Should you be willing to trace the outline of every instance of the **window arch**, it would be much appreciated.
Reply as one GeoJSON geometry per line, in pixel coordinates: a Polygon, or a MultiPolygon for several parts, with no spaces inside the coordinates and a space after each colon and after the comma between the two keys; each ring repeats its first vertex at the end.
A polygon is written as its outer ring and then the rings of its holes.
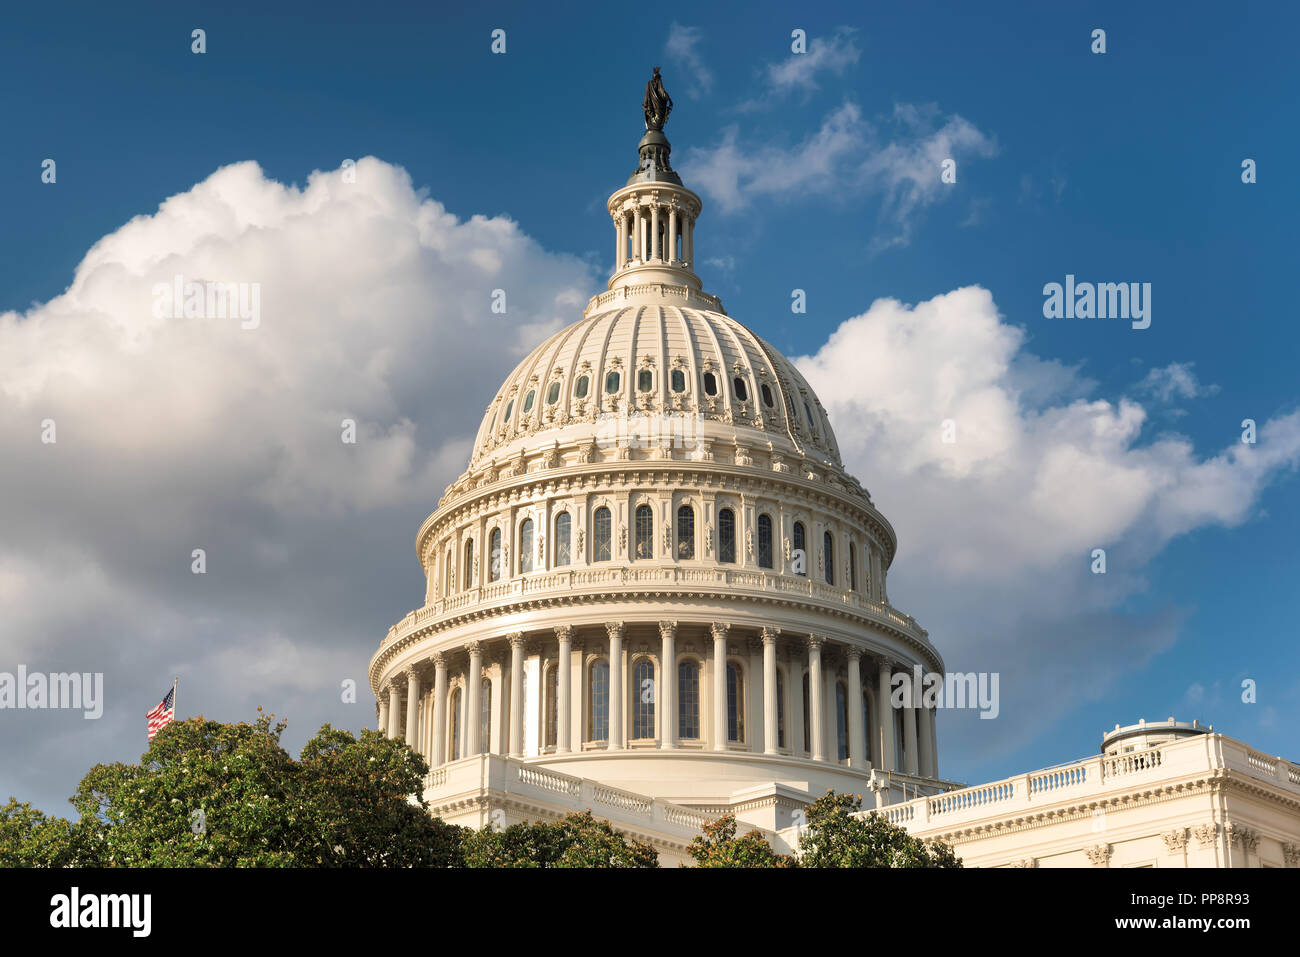
{"type": "Polygon", "coordinates": [[[705,372],[703,376],[703,381],[705,394],[709,396],[716,396],[718,392],[716,376],[711,372],[705,372]]]}
{"type": "Polygon", "coordinates": [[[533,520],[529,517],[521,523],[519,533],[518,568],[520,575],[533,571],[533,520]]]}
{"type": "Polygon", "coordinates": [[[610,561],[612,557],[612,527],[611,514],[609,508],[601,506],[594,514],[593,529],[593,560],[597,562],[610,561]]]}
{"type": "Polygon", "coordinates": [[[553,663],[547,667],[545,686],[545,697],[544,746],[553,748],[557,746],[558,728],[558,665],[553,663]]]}
{"type": "Polygon", "coordinates": [[[607,394],[615,394],[619,392],[621,379],[619,371],[611,371],[606,375],[605,382],[605,390],[607,394]]]}
{"type": "Polygon", "coordinates": [[[776,672],[777,727],[777,746],[782,749],[786,747],[785,724],[785,689],[784,672],[779,667],[776,672]]]}
{"type": "Polygon", "coordinates": [[[548,389],[546,400],[548,405],[553,405],[558,401],[560,393],[560,382],[557,380],[551,383],[548,389]]]}
{"type": "Polygon", "coordinates": [[[677,511],[677,559],[682,560],[689,560],[694,558],[695,552],[695,515],[693,507],[689,505],[681,505],[677,511]]]}
{"type": "Polygon", "coordinates": [[[635,559],[653,559],[653,515],[651,507],[647,504],[638,505],[635,511],[635,534],[634,555],[635,559]]]}
{"type": "Polygon", "coordinates": [[[577,379],[575,386],[575,397],[581,399],[587,397],[589,386],[589,376],[583,375],[577,379]]]}
{"type": "Polygon", "coordinates": [[[468,589],[474,587],[474,541],[471,539],[466,542],[465,546],[463,580],[464,580],[464,588],[468,589]]]}
{"type": "Polygon", "coordinates": [[[744,678],[741,666],[734,662],[728,662],[726,666],[727,710],[727,732],[729,741],[744,742],[744,678]]]}
{"type": "Polygon", "coordinates": [[[827,584],[834,585],[834,559],[833,538],[832,534],[829,530],[824,532],[823,543],[825,574],[825,580],[827,584]]]}
{"type": "Polygon", "coordinates": [[[483,678],[481,686],[480,743],[480,753],[485,754],[491,750],[490,745],[492,702],[492,681],[488,678],[483,678]]]}
{"type": "Polygon", "coordinates": [[[680,661],[677,668],[678,696],[678,738],[682,740],[698,740],[700,736],[700,698],[699,677],[700,671],[698,662],[690,659],[680,661]]]}
{"type": "Polygon", "coordinates": [[[858,591],[857,574],[857,562],[856,547],[854,542],[850,541],[849,546],[849,557],[850,591],[858,591]]]}
{"type": "Polygon", "coordinates": [[[737,375],[733,380],[733,387],[736,398],[742,402],[747,401],[747,387],[743,378],[737,375]]]}
{"type": "Polygon", "coordinates": [[[837,746],[837,752],[839,760],[844,760],[848,758],[849,749],[848,740],[848,708],[847,693],[844,683],[837,681],[835,690],[837,746]]]}
{"type": "Polygon", "coordinates": [[[685,374],[683,370],[679,369],[673,369],[670,376],[670,380],[671,388],[674,393],[681,393],[685,392],[686,385],[685,374]]]}
{"type": "Polygon", "coordinates": [[[637,381],[639,392],[646,393],[652,391],[653,387],[653,373],[649,368],[644,368],[638,371],[637,381]]]}
{"type": "Polygon", "coordinates": [[[758,565],[763,568],[773,568],[772,518],[766,514],[760,514],[757,519],[758,533],[758,565]]]}
{"type": "Polygon", "coordinates": [[[588,715],[589,741],[609,741],[609,684],[610,670],[608,661],[602,658],[593,661],[589,668],[589,711],[588,715]]]}
{"type": "Polygon", "coordinates": [[[526,395],[522,410],[522,414],[527,415],[533,408],[535,397],[535,390],[529,390],[526,395]]]}
{"type": "Polygon", "coordinates": [[[571,534],[572,518],[568,511],[560,513],[556,518],[555,527],[555,566],[568,566],[571,562],[571,534]]]}
{"type": "Polygon", "coordinates": [[[449,718],[451,726],[450,730],[447,760],[454,761],[459,759],[461,742],[460,732],[461,724],[461,705],[462,699],[461,692],[458,687],[452,693],[450,701],[450,713],[449,718]]]}
{"type": "Polygon", "coordinates": [[[729,508],[719,510],[719,561],[723,563],[736,563],[736,535],[735,518],[733,510],[729,508]]]}
{"type": "Polygon", "coordinates": [[[795,563],[795,574],[806,575],[807,571],[806,539],[804,523],[796,521],[793,526],[792,535],[793,556],[795,563]]]}
{"type": "Polygon", "coordinates": [[[655,669],[653,661],[648,657],[643,657],[637,659],[633,666],[632,673],[633,680],[632,695],[633,707],[632,738],[640,740],[655,738],[655,704],[657,693],[655,682],[655,669]]]}
{"type": "Polygon", "coordinates": [[[502,536],[500,528],[494,528],[490,534],[489,543],[490,552],[489,557],[490,564],[489,575],[490,581],[498,581],[501,576],[501,544],[502,536]]]}

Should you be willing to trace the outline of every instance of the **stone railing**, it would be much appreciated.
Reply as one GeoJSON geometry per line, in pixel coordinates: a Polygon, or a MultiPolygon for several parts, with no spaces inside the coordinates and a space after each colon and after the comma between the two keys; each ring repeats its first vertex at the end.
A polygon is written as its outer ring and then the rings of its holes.
{"type": "Polygon", "coordinates": [[[654,294],[669,298],[681,299],[683,305],[694,306],[725,314],[721,302],[718,298],[685,285],[662,283],[644,283],[618,287],[590,298],[587,308],[587,312],[609,306],[619,300],[645,294],[654,294]]]}
{"type": "Polygon", "coordinates": [[[1154,782],[1225,771],[1268,782],[1300,798],[1300,766],[1280,758],[1262,754],[1235,740],[1219,734],[1206,734],[1114,756],[1099,755],[1007,779],[895,804],[871,813],[882,813],[888,821],[919,831],[969,826],[981,820],[1015,817],[1053,805],[1088,801],[1125,790],[1137,783],[1145,788],[1154,782]]]}

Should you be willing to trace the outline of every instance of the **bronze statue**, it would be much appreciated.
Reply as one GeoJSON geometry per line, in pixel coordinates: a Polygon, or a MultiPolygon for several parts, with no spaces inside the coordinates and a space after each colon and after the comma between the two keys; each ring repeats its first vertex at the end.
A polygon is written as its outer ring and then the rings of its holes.
{"type": "Polygon", "coordinates": [[[673,105],[671,98],[664,89],[660,73],[660,69],[657,65],[653,70],[653,75],[646,85],[643,106],[647,130],[662,131],[673,105]]]}

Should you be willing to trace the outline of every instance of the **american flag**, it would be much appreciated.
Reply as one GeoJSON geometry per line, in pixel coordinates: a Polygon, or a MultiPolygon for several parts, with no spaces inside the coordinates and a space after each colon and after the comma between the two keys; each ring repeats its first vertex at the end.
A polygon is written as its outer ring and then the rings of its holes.
{"type": "Polygon", "coordinates": [[[151,741],[157,732],[172,722],[174,715],[174,705],[175,685],[164,698],[154,709],[147,713],[147,719],[148,739],[151,741]]]}

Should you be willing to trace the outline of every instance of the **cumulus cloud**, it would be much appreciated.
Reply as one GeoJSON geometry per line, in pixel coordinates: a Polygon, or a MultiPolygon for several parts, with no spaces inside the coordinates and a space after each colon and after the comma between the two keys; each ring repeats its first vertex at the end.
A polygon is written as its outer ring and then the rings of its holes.
{"type": "Polygon", "coordinates": [[[890,580],[890,598],[926,624],[951,670],[1001,672],[1002,720],[991,722],[955,715],[944,717],[953,752],[969,759],[1021,743],[1083,701],[1097,697],[1175,641],[1182,612],[1171,606],[1135,613],[1128,602],[1144,591],[1146,566],[1173,538],[1207,526],[1235,526],[1254,515],[1262,489],[1300,463],[1300,413],[1283,414],[1263,424],[1255,447],[1226,439],[1223,450],[1200,456],[1187,439],[1174,435],[1140,439],[1147,412],[1136,400],[1099,398],[1075,370],[1035,357],[1025,349],[1025,331],[1002,319],[988,290],[968,286],[911,306],[886,298],[842,324],[816,353],[795,360],[829,411],[847,467],[864,481],[900,536],[900,553],[890,580]],[[1107,574],[1090,574],[1091,552],[1098,547],[1108,552],[1107,574]],[[951,421],[956,441],[945,443],[944,423],[951,421]],[[1049,370],[1059,384],[1044,386],[1049,370]]]}
{"type": "Polygon", "coordinates": [[[1219,386],[1212,384],[1204,385],[1199,382],[1194,370],[1194,363],[1185,363],[1175,362],[1165,367],[1151,369],[1137,387],[1139,392],[1149,394],[1158,401],[1167,402],[1173,399],[1188,399],[1216,395],[1219,391],[1219,386]]]}
{"type": "Polygon", "coordinates": [[[665,54],[670,62],[682,68],[686,73],[689,82],[686,89],[689,96],[696,98],[709,94],[712,88],[713,76],[699,50],[703,37],[703,31],[698,27],[684,26],[674,21],[670,26],[669,34],[665,47],[665,54]]]}
{"type": "Polygon", "coordinates": [[[248,719],[255,704],[286,706],[299,742],[325,720],[353,728],[374,722],[364,680],[365,658],[388,627],[424,595],[410,537],[449,481],[463,470],[484,407],[512,365],[550,331],[575,320],[596,279],[581,261],[546,252],[506,217],[459,219],[417,190],[401,168],[366,157],[348,183],[339,171],[313,173],[302,188],[270,180],[251,162],[228,166],[101,239],[87,252],[65,292],[28,310],[0,314],[0,528],[0,669],[104,671],[107,708],[99,722],[59,712],[8,712],[0,734],[2,785],[55,811],[91,762],[135,758],[145,746],[143,716],[179,673],[181,713],[248,719]],[[256,326],[212,313],[169,318],[155,304],[175,278],[258,284],[261,316],[256,326]],[[358,680],[360,704],[342,703],[342,681],[358,680]],[[190,572],[195,548],[206,551],[207,574],[190,572]],[[344,419],[356,422],[356,444],[342,442],[344,419]],[[490,310],[496,289],[506,293],[506,315],[490,310]],[[56,442],[40,441],[50,419],[56,442]],[[39,753],[41,769],[23,764],[39,753]]]}
{"type": "Polygon", "coordinates": [[[859,61],[861,53],[853,39],[856,29],[848,27],[839,27],[829,37],[815,36],[808,38],[806,52],[794,53],[779,62],[767,64],[762,72],[762,96],[744,101],[738,108],[743,111],[751,111],[770,106],[774,99],[784,98],[793,93],[802,93],[805,98],[819,89],[818,76],[825,74],[842,75],[859,61]]]}

